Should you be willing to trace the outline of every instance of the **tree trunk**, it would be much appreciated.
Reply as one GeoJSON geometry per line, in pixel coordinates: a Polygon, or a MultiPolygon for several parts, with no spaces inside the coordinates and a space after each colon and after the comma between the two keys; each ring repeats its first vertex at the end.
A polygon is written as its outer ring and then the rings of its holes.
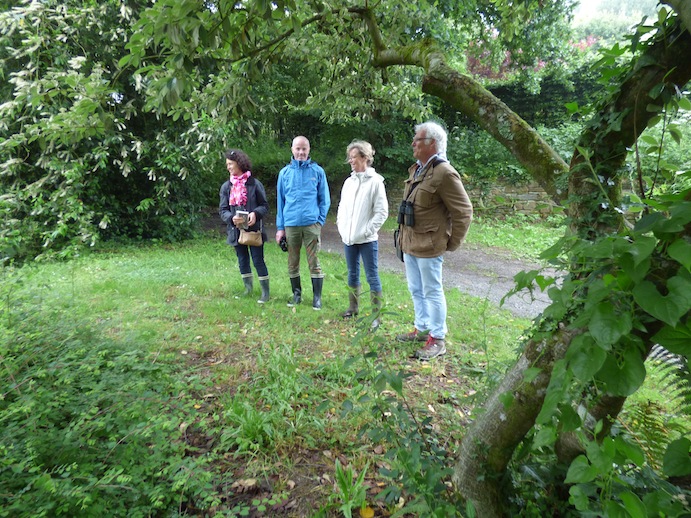
{"type": "Polygon", "coordinates": [[[474,504],[478,516],[485,518],[499,517],[505,515],[507,492],[504,487],[505,471],[517,445],[533,426],[542,405],[555,362],[562,358],[576,332],[561,330],[540,341],[530,341],[516,364],[505,376],[502,382],[489,399],[478,418],[474,421],[463,440],[457,455],[458,461],[454,470],[453,480],[462,495],[474,504]],[[532,367],[541,369],[540,374],[530,382],[525,381],[526,370],[532,367]],[[513,401],[505,406],[504,402],[508,393],[513,401]]]}

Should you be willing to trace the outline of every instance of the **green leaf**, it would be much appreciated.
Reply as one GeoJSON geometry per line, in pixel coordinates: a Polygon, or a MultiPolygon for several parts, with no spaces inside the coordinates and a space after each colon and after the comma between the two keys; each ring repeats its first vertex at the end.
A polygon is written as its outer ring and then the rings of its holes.
{"type": "Polygon", "coordinates": [[[543,424],[549,422],[556,411],[563,398],[571,379],[571,375],[566,369],[566,360],[560,360],[555,363],[552,371],[552,375],[542,407],[539,414],[536,419],[536,423],[543,424]]]}
{"type": "Polygon", "coordinates": [[[573,485],[569,491],[570,496],[569,501],[577,510],[584,511],[588,510],[590,507],[590,501],[588,495],[583,491],[583,486],[573,485]]]}
{"type": "Polygon", "coordinates": [[[638,445],[628,442],[620,436],[619,436],[614,439],[614,443],[618,452],[624,457],[624,460],[617,463],[622,464],[629,461],[633,462],[636,466],[641,467],[645,461],[645,456],[642,450],[638,445]]]}
{"type": "Polygon", "coordinates": [[[581,418],[575,410],[568,404],[564,404],[559,407],[560,411],[560,415],[559,422],[561,426],[562,431],[567,432],[575,430],[579,428],[582,424],[581,418]]]}
{"type": "Polygon", "coordinates": [[[512,392],[508,391],[507,392],[501,393],[498,397],[499,401],[503,404],[504,408],[508,409],[513,403],[515,398],[512,392]]]}
{"type": "Polygon", "coordinates": [[[677,128],[670,127],[669,129],[669,133],[675,142],[679,145],[680,145],[683,138],[683,135],[681,131],[677,128]]]}
{"type": "Polygon", "coordinates": [[[635,264],[636,259],[630,254],[621,255],[619,265],[622,269],[624,276],[620,275],[618,280],[621,289],[626,289],[626,284],[623,283],[626,277],[635,283],[640,283],[645,277],[650,269],[652,262],[650,257],[637,264],[635,264]]]}
{"type": "Polygon", "coordinates": [[[570,115],[572,115],[579,112],[580,108],[577,102],[569,102],[564,105],[567,111],[570,115]]]}
{"type": "Polygon", "coordinates": [[[593,466],[592,466],[584,455],[576,457],[569,467],[565,481],[566,484],[585,483],[595,480],[598,474],[598,470],[593,466]]]}
{"type": "Polygon", "coordinates": [[[402,395],[403,389],[403,378],[400,374],[398,375],[394,375],[390,376],[389,380],[389,384],[391,387],[397,394],[402,395]]]}
{"type": "Polygon", "coordinates": [[[607,357],[607,353],[600,347],[595,342],[590,335],[582,335],[576,337],[572,342],[566,355],[566,359],[569,363],[569,368],[578,379],[582,381],[589,381],[601,369],[607,357]]]}
{"type": "Polygon", "coordinates": [[[644,281],[637,285],[633,290],[634,299],[639,306],[645,311],[654,317],[666,323],[671,326],[676,326],[682,316],[686,314],[691,308],[691,281],[685,277],[679,276],[675,276],[667,281],[668,295],[664,296],[660,294],[653,283],[649,281],[644,281]]]}
{"type": "Polygon", "coordinates": [[[685,238],[679,238],[670,245],[668,249],[668,254],[675,260],[684,266],[686,269],[691,271],[691,244],[685,238]]]}
{"type": "Polygon", "coordinates": [[[621,337],[629,334],[632,328],[632,322],[630,313],[617,313],[610,302],[604,302],[597,305],[588,326],[589,331],[600,347],[604,349],[609,349],[611,345],[617,343],[621,337]]]}
{"type": "Polygon", "coordinates": [[[651,135],[646,134],[642,136],[641,136],[639,140],[649,145],[654,146],[659,146],[659,140],[655,137],[651,135]]]}
{"type": "Polygon", "coordinates": [[[597,378],[605,384],[607,393],[617,396],[628,396],[632,394],[640,387],[644,380],[646,373],[644,363],[640,353],[634,347],[624,351],[619,360],[613,355],[609,355],[606,359],[603,366],[597,374],[597,378]]]}
{"type": "Polygon", "coordinates": [[[589,334],[583,334],[574,338],[566,354],[566,358],[569,367],[578,380],[585,381],[591,380],[596,373],[600,370],[605,361],[607,354],[605,350],[598,346],[589,334]]]}
{"type": "Polygon", "coordinates": [[[556,431],[552,426],[548,426],[540,429],[535,436],[533,443],[533,447],[537,449],[546,446],[550,446],[554,444],[557,436],[556,431]]]}
{"type": "Polygon", "coordinates": [[[523,374],[524,380],[527,383],[531,383],[542,371],[542,369],[536,367],[532,367],[525,370],[523,374]]]}
{"type": "Polygon", "coordinates": [[[669,326],[664,327],[653,337],[653,341],[661,345],[671,352],[689,357],[691,356],[691,321],[685,325],[681,324],[675,327],[669,326]]]}
{"type": "Polygon", "coordinates": [[[691,441],[685,436],[670,443],[663,457],[663,471],[664,475],[669,477],[676,476],[686,476],[691,474],[691,441]]]}
{"type": "Polygon", "coordinates": [[[657,245],[658,241],[656,238],[647,236],[639,236],[634,242],[628,246],[626,250],[634,259],[634,265],[636,266],[651,256],[657,245]]]}

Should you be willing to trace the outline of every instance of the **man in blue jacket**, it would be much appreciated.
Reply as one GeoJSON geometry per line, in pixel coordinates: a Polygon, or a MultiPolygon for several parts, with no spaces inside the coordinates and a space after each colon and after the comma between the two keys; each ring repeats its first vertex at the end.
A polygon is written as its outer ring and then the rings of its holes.
{"type": "Polygon", "coordinates": [[[293,296],[288,305],[293,306],[302,302],[302,292],[300,274],[300,250],[304,243],[313,289],[313,309],[320,310],[322,305],[321,298],[324,277],[318,257],[321,241],[321,230],[330,207],[330,193],[324,169],[309,158],[310,146],[308,139],[303,136],[298,136],[293,139],[291,150],[294,159],[278,173],[277,194],[276,240],[278,244],[284,236],[288,246],[288,270],[293,296]]]}

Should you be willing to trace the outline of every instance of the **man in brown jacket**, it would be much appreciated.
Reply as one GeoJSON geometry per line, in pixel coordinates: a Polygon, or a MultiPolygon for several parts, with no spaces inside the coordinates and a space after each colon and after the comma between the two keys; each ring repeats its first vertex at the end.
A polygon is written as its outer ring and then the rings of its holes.
{"type": "Polygon", "coordinates": [[[472,219],[473,208],[458,173],[446,159],[447,133],[438,123],[427,122],[414,127],[416,132],[412,144],[413,152],[416,162],[409,170],[409,177],[406,181],[403,200],[399,209],[399,244],[403,252],[408,287],[412,297],[415,315],[413,332],[396,336],[400,342],[426,342],[415,354],[418,359],[426,361],[446,353],[445,338],[448,330],[446,325],[447,307],[442,281],[443,252],[457,250],[465,237],[472,219]]]}

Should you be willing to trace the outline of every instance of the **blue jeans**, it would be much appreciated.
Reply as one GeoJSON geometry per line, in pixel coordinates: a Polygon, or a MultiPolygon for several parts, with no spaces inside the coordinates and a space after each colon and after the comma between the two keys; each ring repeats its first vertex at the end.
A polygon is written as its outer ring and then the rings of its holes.
{"type": "Polygon", "coordinates": [[[362,258],[366,277],[371,292],[382,292],[382,287],[378,272],[378,241],[368,242],[368,243],[349,245],[344,245],[345,251],[345,256],[348,273],[347,283],[350,288],[360,287],[360,258],[362,258]]]}
{"type": "Polygon", "coordinates": [[[433,338],[444,339],[448,331],[446,323],[447,307],[442,281],[443,256],[431,258],[420,258],[404,253],[404,261],[408,286],[413,301],[415,316],[414,322],[415,328],[421,331],[429,331],[433,338]]]}
{"type": "Polygon", "coordinates": [[[234,247],[237,255],[240,272],[244,277],[251,273],[250,256],[257,272],[258,278],[268,278],[268,270],[264,258],[264,246],[256,246],[238,245],[234,247]]]}

